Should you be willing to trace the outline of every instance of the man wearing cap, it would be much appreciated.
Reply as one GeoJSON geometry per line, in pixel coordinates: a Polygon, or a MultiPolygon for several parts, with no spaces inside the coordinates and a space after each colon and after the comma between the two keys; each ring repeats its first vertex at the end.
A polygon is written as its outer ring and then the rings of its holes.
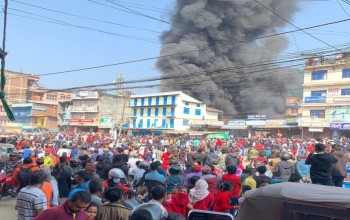
{"type": "Polygon", "coordinates": [[[184,186],[188,187],[189,185],[189,180],[194,176],[196,176],[201,177],[202,175],[202,171],[201,173],[202,167],[200,165],[196,165],[191,169],[194,171],[186,175],[186,178],[184,182],[184,186]]]}

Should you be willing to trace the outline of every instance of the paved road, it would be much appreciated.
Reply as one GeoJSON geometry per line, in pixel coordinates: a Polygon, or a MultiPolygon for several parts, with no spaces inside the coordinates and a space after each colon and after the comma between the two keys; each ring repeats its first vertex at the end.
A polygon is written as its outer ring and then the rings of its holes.
{"type": "Polygon", "coordinates": [[[15,209],[14,210],[16,199],[8,196],[3,198],[0,201],[0,219],[12,220],[16,220],[17,218],[17,213],[15,209]]]}

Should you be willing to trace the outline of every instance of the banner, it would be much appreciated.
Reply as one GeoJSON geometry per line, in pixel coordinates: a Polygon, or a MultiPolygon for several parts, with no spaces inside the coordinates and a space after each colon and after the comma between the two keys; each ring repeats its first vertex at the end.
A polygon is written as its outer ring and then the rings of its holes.
{"type": "Polygon", "coordinates": [[[324,96],[317,96],[313,97],[313,96],[311,97],[305,97],[305,98],[304,102],[307,103],[325,103],[326,101],[326,97],[324,96]]]}
{"type": "Polygon", "coordinates": [[[331,123],[330,125],[330,129],[333,130],[350,130],[350,123],[331,123]]]}
{"type": "Polygon", "coordinates": [[[350,106],[330,106],[329,109],[329,120],[332,122],[346,122],[350,121],[350,106]]]}

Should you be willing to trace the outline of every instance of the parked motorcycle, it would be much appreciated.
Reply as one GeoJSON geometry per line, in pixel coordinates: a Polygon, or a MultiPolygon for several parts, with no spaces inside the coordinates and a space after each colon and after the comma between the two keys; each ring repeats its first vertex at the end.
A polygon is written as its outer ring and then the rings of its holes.
{"type": "Polygon", "coordinates": [[[1,172],[0,175],[0,201],[2,197],[9,196],[16,197],[17,195],[17,190],[18,188],[13,179],[12,176],[7,176],[5,172],[1,172]]]}

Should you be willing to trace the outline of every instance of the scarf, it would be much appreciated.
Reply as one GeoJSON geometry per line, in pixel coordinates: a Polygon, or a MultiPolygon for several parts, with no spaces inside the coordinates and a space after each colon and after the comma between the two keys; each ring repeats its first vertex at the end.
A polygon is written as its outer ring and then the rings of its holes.
{"type": "Polygon", "coordinates": [[[194,204],[199,201],[202,200],[207,197],[209,193],[208,189],[208,185],[206,181],[202,179],[199,179],[196,183],[193,189],[190,190],[190,199],[192,203],[193,204],[194,204]]]}

